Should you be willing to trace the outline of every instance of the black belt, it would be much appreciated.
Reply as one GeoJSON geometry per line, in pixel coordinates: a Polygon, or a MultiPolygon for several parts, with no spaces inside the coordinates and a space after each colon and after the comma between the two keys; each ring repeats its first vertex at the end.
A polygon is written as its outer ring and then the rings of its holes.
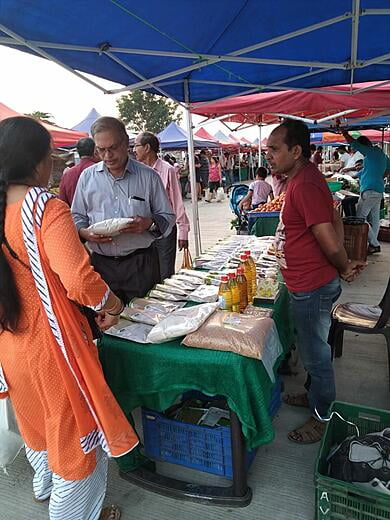
{"type": "Polygon", "coordinates": [[[147,248],[144,248],[138,249],[127,255],[118,256],[114,256],[102,255],[98,253],[94,252],[93,251],[93,255],[97,255],[99,257],[106,259],[114,260],[120,262],[131,258],[140,254],[150,253],[153,248],[153,244],[147,248]]]}

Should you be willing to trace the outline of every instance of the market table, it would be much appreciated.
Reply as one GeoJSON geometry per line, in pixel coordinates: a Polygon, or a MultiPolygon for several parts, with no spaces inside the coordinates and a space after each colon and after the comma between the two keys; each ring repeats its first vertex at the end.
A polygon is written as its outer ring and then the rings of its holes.
{"type": "Polygon", "coordinates": [[[259,237],[264,236],[274,236],[279,222],[279,214],[272,216],[265,216],[264,213],[251,211],[247,213],[248,223],[248,230],[251,235],[255,235],[259,237]]]}
{"type": "MultiPolygon", "coordinates": [[[[137,450],[117,460],[121,470],[121,476],[150,490],[174,497],[232,506],[247,506],[251,499],[251,492],[246,483],[245,448],[251,450],[274,439],[274,431],[267,411],[273,385],[262,363],[257,360],[241,356],[234,353],[185,347],[180,344],[181,339],[161,344],[140,344],[105,334],[99,344],[100,357],[106,378],[121,407],[129,418],[135,408],[142,406],[159,411],[164,411],[185,391],[195,389],[209,395],[222,395],[226,397],[231,414],[233,470],[233,482],[232,487],[200,486],[162,476],[144,466],[145,460],[137,450]]],[[[287,290],[282,283],[280,295],[273,307],[275,321],[283,348],[286,353],[293,342],[293,328],[289,307],[287,290]]]]}

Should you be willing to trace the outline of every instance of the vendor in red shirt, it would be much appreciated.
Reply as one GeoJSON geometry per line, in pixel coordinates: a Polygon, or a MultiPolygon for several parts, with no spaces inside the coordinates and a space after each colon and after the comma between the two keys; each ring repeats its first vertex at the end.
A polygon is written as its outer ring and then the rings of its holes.
{"type": "Polygon", "coordinates": [[[341,292],[339,277],[351,282],[359,273],[365,264],[357,261],[349,261],[343,245],[343,226],[339,215],[333,208],[332,196],[324,178],[315,165],[310,162],[310,135],[307,126],[300,121],[286,120],[271,133],[267,143],[267,159],[273,173],[286,175],[288,179],[285,201],[275,239],[275,249],[290,296],[292,312],[297,335],[299,352],[308,377],[305,386],[307,393],[295,395],[285,395],[284,400],[287,404],[309,408],[312,415],[304,425],[290,432],[288,436],[291,441],[304,444],[320,441],[324,430],[324,423],[318,419],[327,415],[329,406],[335,398],[335,386],[330,347],[327,342],[331,321],[331,309],[341,292]]]}
{"type": "Polygon", "coordinates": [[[87,137],[79,140],[76,145],[78,153],[80,157],[80,162],[76,165],[66,170],[60,181],[59,198],[71,206],[78,181],[81,174],[86,168],[98,162],[94,159],[95,145],[92,138],[87,137]]]}

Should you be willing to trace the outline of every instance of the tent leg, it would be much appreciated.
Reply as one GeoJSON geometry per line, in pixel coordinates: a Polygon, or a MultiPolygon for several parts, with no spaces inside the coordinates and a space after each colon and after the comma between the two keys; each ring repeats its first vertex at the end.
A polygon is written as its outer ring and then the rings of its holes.
{"type": "MultiPolygon", "coordinates": [[[[192,118],[188,103],[188,99],[186,99],[186,106],[185,113],[187,126],[188,140],[188,160],[190,176],[192,211],[193,220],[192,224],[195,243],[195,255],[198,256],[201,252],[200,232],[198,208],[196,177],[195,168],[193,135],[192,118]]],[[[188,83],[185,82],[185,88],[186,98],[188,98],[188,83]]]]}
{"type": "Polygon", "coordinates": [[[261,142],[262,138],[262,133],[261,122],[258,126],[259,130],[259,136],[258,153],[258,167],[261,167],[262,165],[262,158],[261,154],[262,148],[261,142]]]}

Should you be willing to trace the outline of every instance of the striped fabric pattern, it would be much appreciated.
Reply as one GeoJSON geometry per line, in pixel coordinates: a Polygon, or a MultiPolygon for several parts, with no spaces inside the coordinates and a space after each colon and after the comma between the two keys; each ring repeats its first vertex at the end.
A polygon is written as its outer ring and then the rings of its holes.
{"type": "Polygon", "coordinates": [[[0,365],[0,393],[4,393],[8,392],[8,386],[6,381],[5,378],[1,364],[0,365]]]}
{"type": "Polygon", "coordinates": [[[31,449],[26,446],[26,454],[29,461],[35,472],[34,481],[34,495],[39,500],[44,500],[50,496],[49,509],[49,514],[50,520],[99,520],[106,492],[107,482],[107,474],[108,462],[107,457],[99,447],[96,451],[96,467],[92,474],[81,480],[66,480],[56,474],[51,472],[48,466],[48,459],[46,451],[36,451],[31,449]]]}
{"type": "MultiPolygon", "coordinates": [[[[45,205],[54,195],[39,187],[33,187],[27,194],[21,208],[22,216],[22,226],[24,243],[28,254],[31,270],[38,293],[43,305],[51,330],[72,374],[76,381],[92,415],[97,425],[99,424],[95,412],[76,375],[70,362],[57,319],[53,310],[49,291],[46,279],[42,268],[37,239],[35,232],[35,226],[41,228],[45,205]]],[[[100,445],[110,456],[109,448],[103,434],[99,429],[95,429],[79,440],[85,454],[90,452],[100,445]]]]}

